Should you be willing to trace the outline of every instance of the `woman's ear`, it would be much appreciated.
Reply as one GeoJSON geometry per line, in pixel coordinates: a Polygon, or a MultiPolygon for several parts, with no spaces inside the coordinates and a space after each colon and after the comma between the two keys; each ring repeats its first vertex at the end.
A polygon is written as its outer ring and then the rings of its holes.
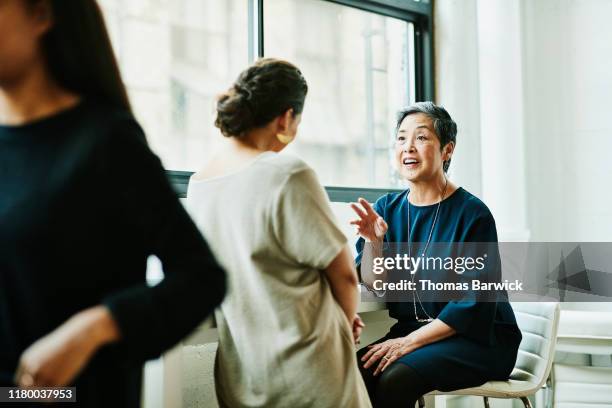
{"type": "Polygon", "coordinates": [[[34,3],[31,7],[31,13],[33,18],[37,24],[37,34],[42,36],[48,32],[52,28],[54,24],[54,20],[53,9],[50,0],[39,0],[34,3]]]}
{"type": "Polygon", "coordinates": [[[289,128],[292,120],[293,118],[293,108],[290,108],[280,115],[277,122],[278,126],[278,133],[284,134],[289,128]]]}
{"type": "Polygon", "coordinates": [[[445,162],[451,159],[453,152],[454,152],[455,144],[454,142],[449,142],[444,146],[443,151],[442,158],[444,162],[445,162]]]}

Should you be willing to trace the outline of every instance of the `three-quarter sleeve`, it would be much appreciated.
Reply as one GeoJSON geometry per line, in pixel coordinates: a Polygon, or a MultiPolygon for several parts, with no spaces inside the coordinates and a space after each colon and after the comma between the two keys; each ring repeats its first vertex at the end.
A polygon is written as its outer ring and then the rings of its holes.
{"type": "MultiPolygon", "coordinates": [[[[451,301],[444,306],[437,318],[450,326],[459,333],[475,341],[486,344],[493,344],[495,340],[494,325],[497,303],[490,293],[476,292],[470,290],[466,292],[462,299],[451,301]]],[[[474,217],[469,223],[462,241],[466,243],[461,250],[461,256],[470,256],[474,258],[487,254],[486,268],[480,272],[466,272],[462,279],[468,283],[475,279],[490,282],[499,280],[501,269],[495,222],[491,214],[488,212],[474,217]]]]}
{"type": "Polygon", "coordinates": [[[213,311],[214,307],[220,303],[225,293],[225,273],[215,260],[209,248],[195,225],[187,214],[168,181],[160,160],[150,150],[140,127],[132,118],[119,121],[113,126],[107,141],[106,157],[111,163],[105,167],[112,197],[108,197],[115,212],[118,233],[132,241],[125,243],[143,256],[156,255],[161,260],[165,278],[157,285],[151,288],[144,283],[123,289],[109,295],[103,302],[109,309],[119,327],[121,334],[120,346],[128,351],[131,358],[142,360],[155,357],[187,335],[213,311]],[[125,175],[129,175],[130,183],[125,182],[125,175]]]}
{"type": "Polygon", "coordinates": [[[326,269],[347,243],[347,238],[338,226],[335,217],[332,212],[327,195],[317,178],[313,170],[305,166],[289,175],[284,184],[280,187],[278,196],[274,201],[272,222],[274,235],[279,245],[288,257],[303,265],[307,265],[320,270],[326,269]]]}
{"type": "MultiPolygon", "coordinates": [[[[361,281],[361,275],[360,271],[361,263],[365,241],[361,236],[355,243],[357,254],[355,260],[360,279],[361,281]]],[[[378,198],[373,206],[374,211],[381,216],[385,218],[385,208],[388,196],[390,196],[387,194],[378,198]]],[[[389,220],[385,219],[388,224],[389,220]]],[[[387,240],[386,235],[384,240],[387,240]]]]}

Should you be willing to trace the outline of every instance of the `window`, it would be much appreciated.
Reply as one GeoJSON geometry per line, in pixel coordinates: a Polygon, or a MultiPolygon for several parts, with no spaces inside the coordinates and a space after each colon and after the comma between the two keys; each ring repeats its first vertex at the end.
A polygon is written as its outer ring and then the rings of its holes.
{"type": "Polygon", "coordinates": [[[417,100],[431,99],[433,91],[431,69],[431,0],[100,0],[123,76],[137,117],[146,131],[151,147],[161,158],[179,192],[184,192],[190,172],[202,167],[211,154],[224,140],[214,125],[214,100],[255,57],[262,56],[285,58],[301,68],[310,86],[299,136],[289,150],[305,159],[315,168],[324,184],[338,187],[327,189],[345,200],[364,188],[380,187],[386,189],[398,186],[392,167],[391,152],[396,109],[417,100]]]}
{"type": "Polygon", "coordinates": [[[245,28],[249,20],[246,0],[100,0],[111,38],[136,117],[146,131],[147,137],[152,149],[160,156],[166,169],[187,170],[197,170],[223,140],[214,124],[214,98],[229,86],[241,70],[248,65],[248,34],[245,28]]]}
{"type": "Polygon", "coordinates": [[[305,160],[314,167],[323,183],[327,185],[392,187],[397,185],[390,155],[394,136],[395,114],[399,108],[414,102],[414,27],[412,23],[341,5],[317,0],[266,0],[264,4],[264,55],[290,60],[300,68],[309,84],[309,91],[298,136],[288,149],[305,160]]]}

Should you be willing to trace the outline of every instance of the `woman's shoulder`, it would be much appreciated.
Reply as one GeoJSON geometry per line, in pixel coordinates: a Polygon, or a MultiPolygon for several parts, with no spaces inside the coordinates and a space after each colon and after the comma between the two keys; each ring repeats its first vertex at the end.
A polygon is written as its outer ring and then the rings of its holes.
{"type": "Polygon", "coordinates": [[[316,172],[304,161],[298,157],[288,153],[266,153],[257,161],[255,171],[250,175],[250,179],[257,181],[257,189],[267,191],[265,195],[268,200],[275,205],[284,201],[290,201],[300,205],[303,208],[307,207],[309,203],[316,202],[321,205],[328,198],[316,172]]]}
{"type": "Polygon", "coordinates": [[[462,203],[466,210],[481,214],[491,214],[491,210],[487,206],[482,200],[462,187],[459,187],[456,192],[458,196],[459,201],[462,203]]]}
{"type": "Polygon", "coordinates": [[[258,171],[253,173],[263,181],[267,179],[271,183],[275,185],[281,185],[289,183],[295,183],[303,179],[309,179],[317,180],[316,172],[302,159],[292,154],[284,153],[267,152],[263,154],[257,162],[255,167],[258,171]]]}
{"type": "Polygon", "coordinates": [[[123,131],[136,130],[142,134],[142,130],[138,122],[131,111],[124,108],[113,106],[99,102],[85,101],[86,107],[86,116],[90,123],[95,124],[98,129],[106,132],[111,131],[123,131]]]}
{"type": "Polygon", "coordinates": [[[75,132],[83,136],[82,140],[87,140],[87,144],[91,149],[87,151],[91,161],[101,168],[119,168],[130,169],[134,172],[150,172],[152,168],[156,172],[163,169],[159,157],[152,151],[143,129],[134,116],[129,110],[90,100],[83,102],[87,104],[84,108],[75,132]]]}
{"type": "Polygon", "coordinates": [[[265,166],[285,174],[291,174],[306,170],[312,170],[310,166],[302,159],[290,153],[284,153],[266,152],[258,162],[261,166],[265,166]]]}
{"type": "Polygon", "coordinates": [[[476,218],[493,218],[490,210],[486,204],[479,198],[462,187],[459,187],[454,194],[455,196],[453,207],[459,207],[462,214],[476,218]]]}
{"type": "Polygon", "coordinates": [[[407,194],[408,190],[403,190],[401,191],[394,191],[386,193],[381,196],[375,201],[374,206],[376,209],[389,211],[397,208],[401,206],[405,199],[407,194]]]}
{"type": "Polygon", "coordinates": [[[107,145],[112,146],[130,144],[141,146],[147,144],[144,132],[139,124],[133,115],[129,110],[113,106],[95,100],[87,99],[80,102],[80,105],[69,118],[68,116],[62,125],[66,132],[78,135],[87,135],[86,139],[94,146],[103,146],[107,145]]]}

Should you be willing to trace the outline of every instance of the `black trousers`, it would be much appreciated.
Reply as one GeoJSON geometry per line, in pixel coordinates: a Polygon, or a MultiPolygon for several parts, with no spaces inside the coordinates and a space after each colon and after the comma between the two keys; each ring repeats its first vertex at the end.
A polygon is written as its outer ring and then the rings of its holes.
{"type": "MultiPolygon", "coordinates": [[[[374,408],[413,408],[420,397],[429,392],[434,390],[435,388],[431,386],[412,368],[402,363],[396,362],[389,366],[384,372],[374,376],[373,374],[379,362],[366,369],[362,367],[365,362],[361,362],[361,357],[366,354],[369,349],[367,346],[357,352],[358,364],[368,392],[371,401],[374,408]]],[[[380,343],[388,338],[383,338],[371,344],[380,343]]]]}

